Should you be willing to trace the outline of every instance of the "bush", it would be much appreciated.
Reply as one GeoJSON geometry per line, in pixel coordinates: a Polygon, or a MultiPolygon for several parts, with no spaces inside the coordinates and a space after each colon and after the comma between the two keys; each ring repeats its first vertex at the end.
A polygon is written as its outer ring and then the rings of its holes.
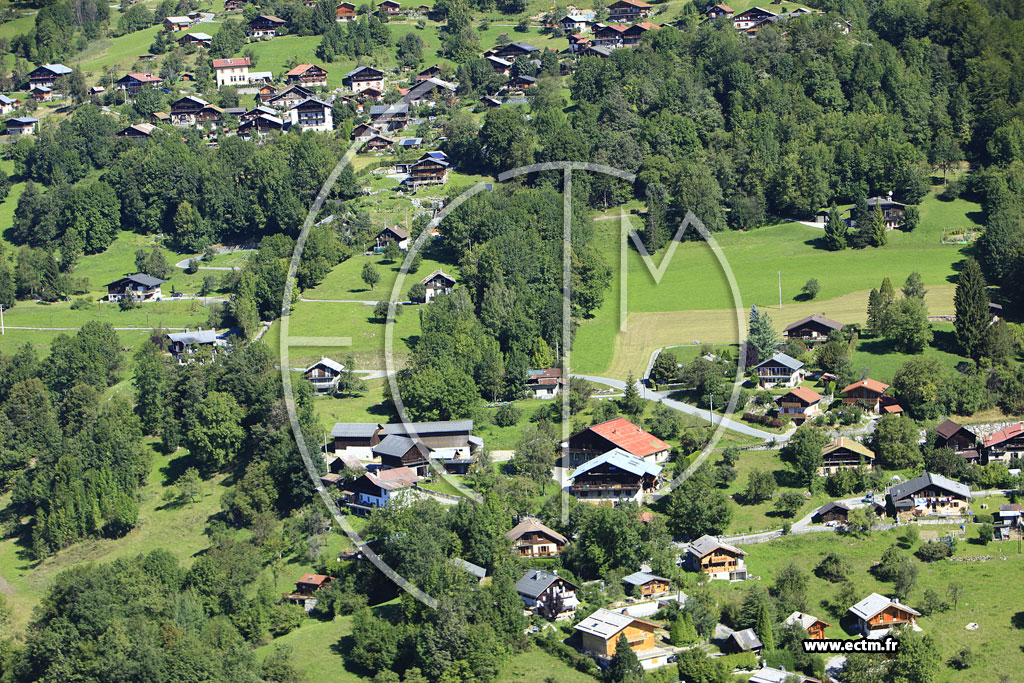
{"type": "Polygon", "coordinates": [[[70,305],[70,309],[73,310],[87,309],[91,308],[91,303],[88,299],[84,298],[78,298],[70,305]]]}
{"type": "Polygon", "coordinates": [[[993,523],[994,519],[993,515],[989,513],[983,512],[975,515],[974,520],[976,523],[983,524],[989,524],[993,523]]]}
{"type": "Polygon", "coordinates": [[[953,668],[959,670],[964,670],[970,668],[976,663],[977,657],[969,647],[965,646],[949,659],[949,665],[953,668]]]}
{"type": "Polygon", "coordinates": [[[499,427],[511,427],[518,423],[522,413],[511,403],[507,403],[499,407],[492,419],[493,423],[499,427]]]}
{"type": "Polygon", "coordinates": [[[952,554],[950,546],[943,542],[925,542],[918,550],[915,554],[921,560],[927,562],[934,562],[948,557],[952,554]]]}
{"type": "Polygon", "coordinates": [[[536,643],[543,649],[581,672],[599,678],[602,673],[592,658],[583,655],[559,640],[554,630],[549,630],[546,637],[536,639],[536,643]]]}
{"type": "Polygon", "coordinates": [[[994,528],[992,524],[986,523],[981,525],[978,527],[980,543],[987,544],[994,539],[994,528]]]}
{"type": "Polygon", "coordinates": [[[725,664],[729,671],[740,669],[752,670],[758,668],[757,659],[756,655],[752,652],[745,652],[741,653],[725,655],[717,660],[725,664]]]}

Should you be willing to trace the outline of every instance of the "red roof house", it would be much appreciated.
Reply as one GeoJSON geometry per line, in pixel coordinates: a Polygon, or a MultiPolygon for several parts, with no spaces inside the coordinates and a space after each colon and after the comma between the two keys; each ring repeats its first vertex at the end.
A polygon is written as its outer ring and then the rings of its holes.
{"type": "Polygon", "coordinates": [[[612,449],[619,448],[635,456],[657,462],[663,462],[669,454],[670,446],[660,439],[623,418],[617,418],[590,427],[570,437],[567,443],[567,449],[571,465],[580,464],[612,449]]]}

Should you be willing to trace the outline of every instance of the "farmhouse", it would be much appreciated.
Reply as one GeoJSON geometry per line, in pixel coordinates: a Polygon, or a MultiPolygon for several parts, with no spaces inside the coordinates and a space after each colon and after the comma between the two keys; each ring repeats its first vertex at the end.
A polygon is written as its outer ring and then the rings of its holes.
{"type": "Polygon", "coordinates": [[[6,121],[6,133],[9,135],[30,135],[34,133],[39,120],[31,117],[15,117],[6,121]]]}
{"type": "Polygon", "coordinates": [[[776,353],[769,359],[760,363],[754,367],[758,378],[758,385],[762,388],[770,388],[779,386],[786,387],[792,387],[801,382],[804,376],[803,363],[783,353],[776,353]]]}
{"type": "Polygon", "coordinates": [[[383,71],[369,66],[359,66],[354,69],[343,76],[342,83],[356,94],[371,87],[378,91],[383,91],[385,84],[385,75],[383,71]]]}
{"type": "Polygon", "coordinates": [[[372,449],[373,457],[380,458],[382,469],[403,468],[408,468],[416,472],[420,476],[426,476],[428,472],[431,449],[411,438],[395,434],[389,434],[379,441],[372,449]]]}
{"type": "Polygon", "coordinates": [[[204,48],[209,48],[213,37],[208,34],[199,32],[190,32],[175,40],[178,45],[183,46],[193,45],[204,48]]]}
{"type": "Polygon", "coordinates": [[[587,428],[570,437],[564,446],[568,457],[568,465],[573,466],[585,462],[598,455],[614,449],[620,449],[631,455],[656,463],[663,462],[668,456],[671,447],[660,439],[623,418],[616,418],[587,428]]]}
{"type": "Polygon", "coordinates": [[[175,16],[171,17],[166,17],[162,23],[164,32],[175,32],[189,29],[195,22],[189,16],[175,16]]]}
{"type": "Polygon", "coordinates": [[[730,653],[752,652],[758,653],[765,647],[751,627],[740,631],[734,631],[729,634],[721,648],[723,652],[730,653]]]}
{"type": "Polygon", "coordinates": [[[910,521],[924,517],[964,517],[968,515],[972,498],[970,487],[951,480],[941,475],[926,472],[921,475],[906,482],[890,487],[888,495],[889,503],[899,521],[910,521]]]}
{"type": "Polygon", "coordinates": [[[818,476],[827,476],[843,470],[856,470],[862,466],[869,470],[874,469],[875,453],[854,439],[847,437],[838,437],[826,445],[822,450],[822,462],[818,469],[818,476]]]}
{"type": "Polygon", "coordinates": [[[235,86],[247,84],[249,80],[249,74],[250,60],[247,56],[242,58],[215,59],[211,61],[215,74],[217,87],[228,85],[235,86]]]}
{"type": "Polygon", "coordinates": [[[904,605],[894,598],[890,599],[876,593],[872,593],[849,609],[854,621],[854,626],[863,636],[875,638],[885,635],[894,626],[905,626],[916,627],[916,618],[921,613],[908,606],[904,605]]]}
{"type": "MultiPolygon", "coordinates": [[[[877,210],[881,211],[884,223],[887,230],[889,230],[902,227],[905,223],[906,205],[892,200],[891,196],[887,197],[876,196],[868,199],[867,202],[868,207],[872,214],[877,210]]],[[[852,217],[847,221],[851,226],[855,226],[856,224],[852,217]]],[[[852,207],[846,211],[851,214],[857,207],[852,207]]]]}
{"type": "Polygon", "coordinates": [[[811,523],[820,523],[824,524],[836,522],[844,524],[847,522],[849,513],[851,508],[844,503],[835,501],[830,501],[819,508],[811,515],[811,523]]]}
{"type": "Polygon", "coordinates": [[[343,365],[331,359],[324,357],[303,371],[303,376],[313,384],[315,392],[320,394],[332,392],[335,388],[344,369],[343,365]]]}
{"type": "Polygon", "coordinates": [[[662,467],[648,460],[631,454],[619,448],[615,448],[586,462],[574,471],[570,478],[569,492],[579,500],[596,503],[609,502],[614,504],[628,502],[640,502],[644,494],[656,490],[660,484],[662,467]]]}
{"type": "Polygon", "coordinates": [[[349,22],[354,21],[358,18],[357,15],[356,7],[353,3],[347,2],[342,2],[336,6],[336,21],[341,22],[349,22]]]}
{"type": "Polygon", "coordinates": [[[392,149],[395,143],[395,140],[380,134],[376,134],[370,137],[363,145],[360,151],[368,153],[384,151],[392,149]]]}
{"type": "Polygon", "coordinates": [[[778,15],[774,13],[759,7],[755,7],[732,16],[733,27],[739,31],[749,31],[757,28],[766,22],[776,19],[778,15]]]}
{"type": "Polygon", "coordinates": [[[397,226],[386,226],[375,236],[375,248],[381,250],[390,243],[396,243],[402,250],[407,249],[410,236],[409,233],[402,228],[397,226]]]}
{"type": "Polygon", "coordinates": [[[300,85],[295,84],[268,98],[267,102],[269,105],[278,109],[287,109],[302,101],[313,97],[314,92],[300,85]]]}
{"type": "Polygon", "coordinates": [[[654,633],[658,625],[653,622],[601,608],[581,621],[573,628],[581,635],[581,649],[586,653],[594,656],[601,660],[607,660],[614,656],[617,641],[620,635],[624,633],[630,647],[636,654],[642,666],[646,669],[656,668],[667,663],[668,651],[656,647],[654,633]]]}
{"type": "Polygon", "coordinates": [[[594,26],[592,45],[612,49],[622,47],[624,43],[624,35],[629,26],[625,24],[598,24],[594,26]]]}
{"type": "Polygon", "coordinates": [[[115,133],[115,137],[121,137],[135,139],[149,138],[156,129],[155,125],[148,123],[133,124],[115,133]]]}
{"type": "Polygon", "coordinates": [[[62,64],[46,64],[37,67],[28,74],[28,82],[30,86],[43,86],[50,87],[54,86],[57,80],[72,73],[72,69],[62,64]]]}
{"type": "Polygon", "coordinates": [[[391,105],[374,105],[370,107],[369,114],[370,119],[376,127],[384,131],[390,131],[402,129],[406,126],[409,120],[409,107],[408,103],[396,103],[391,105]]]}
{"type": "Polygon", "coordinates": [[[793,418],[795,422],[801,422],[807,418],[817,415],[821,412],[820,403],[823,397],[815,391],[806,387],[799,386],[776,398],[779,416],[793,418]]]}
{"type": "Polygon", "coordinates": [[[1019,422],[996,432],[983,439],[984,462],[1000,462],[1008,464],[1012,458],[1024,456],[1024,422],[1019,422]]]}
{"type": "Polygon", "coordinates": [[[504,535],[513,542],[513,550],[521,557],[544,557],[556,555],[569,543],[566,537],[544,525],[535,519],[529,518],[522,521],[504,535]]]}
{"type": "Polygon", "coordinates": [[[302,130],[310,130],[326,132],[334,129],[331,105],[314,98],[309,98],[292,106],[288,111],[290,119],[292,125],[297,125],[302,130]]]}
{"type": "Polygon", "coordinates": [[[503,75],[507,75],[512,65],[512,62],[493,55],[489,55],[485,57],[496,73],[503,75]]]}
{"type": "Polygon", "coordinates": [[[441,68],[437,65],[433,65],[423,70],[416,75],[416,81],[422,81],[431,78],[437,78],[441,73],[441,68]]]}
{"type": "Polygon", "coordinates": [[[530,57],[536,52],[540,52],[540,48],[525,42],[519,41],[495,48],[491,51],[491,55],[495,56],[504,60],[514,61],[516,57],[523,56],[530,57]]]}
{"type": "Polygon", "coordinates": [[[783,622],[785,626],[797,625],[808,634],[808,638],[814,640],[820,640],[825,638],[825,630],[830,624],[814,616],[800,612],[794,612],[783,622]]]}
{"type": "Polygon", "coordinates": [[[526,608],[530,611],[549,619],[557,619],[570,618],[580,603],[575,594],[578,587],[554,573],[536,569],[528,569],[521,579],[516,582],[515,588],[526,608]]]}
{"type": "Polygon", "coordinates": [[[402,97],[402,101],[415,105],[425,105],[433,106],[436,102],[441,101],[450,103],[454,98],[457,87],[455,84],[435,78],[429,78],[420,81],[406,92],[402,97]]]}
{"type": "Polygon", "coordinates": [[[433,300],[436,296],[450,294],[456,283],[456,279],[440,270],[436,270],[427,276],[421,281],[425,288],[425,301],[428,303],[433,300]]]}
{"type": "Polygon", "coordinates": [[[377,9],[381,12],[390,17],[399,16],[402,12],[400,3],[395,0],[385,0],[376,5],[377,9]]]}
{"type": "Polygon", "coordinates": [[[722,17],[731,18],[734,14],[734,10],[729,6],[722,4],[718,4],[707,7],[704,11],[704,16],[712,20],[722,17]]]}
{"type": "Polygon", "coordinates": [[[356,514],[367,515],[375,508],[385,507],[391,504],[400,504],[414,495],[414,487],[421,479],[413,470],[404,467],[382,470],[377,473],[365,473],[348,486],[351,493],[348,504],[349,508],[356,514]]]}
{"type": "Polygon", "coordinates": [[[286,83],[291,84],[298,84],[307,87],[327,87],[327,71],[318,65],[312,64],[301,64],[286,72],[286,83]]]}
{"type": "Polygon", "coordinates": [[[786,340],[791,341],[799,341],[807,343],[812,343],[826,340],[832,332],[837,332],[843,329],[843,324],[819,314],[812,314],[785,327],[783,333],[786,340]]]}
{"type": "Polygon", "coordinates": [[[287,21],[273,15],[259,15],[249,22],[247,30],[247,35],[251,38],[275,37],[280,34],[277,32],[286,25],[287,21]]]}
{"type": "Polygon", "coordinates": [[[536,369],[528,369],[527,374],[526,389],[532,393],[534,399],[544,399],[553,398],[558,395],[565,384],[562,374],[561,368],[556,368],[536,369]]]}
{"type": "Polygon", "coordinates": [[[238,125],[238,135],[245,137],[250,137],[254,134],[259,138],[273,131],[282,131],[284,127],[284,123],[282,119],[277,116],[260,112],[255,116],[247,118],[238,125]]]}
{"type": "Polygon", "coordinates": [[[169,351],[180,365],[190,361],[189,357],[202,349],[208,349],[213,352],[226,345],[225,341],[217,336],[215,329],[191,331],[187,330],[179,333],[169,333],[165,336],[169,339],[169,351]]]}
{"type": "Polygon", "coordinates": [[[286,602],[302,605],[307,613],[316,607],[317,601],[313,596],[316,591],[325,586],[333,579],[329,576],[317,574],[304,574],[295,584],[295,591],[291,593],[286,593],[282,595],[282,599],[286,602]]]}
{"type": "Polygon", "coordinates": [[[655,9],[650,5],[639,0],[618,0],[607,7],[609,20],[614,22],[631,23],[636,22],[637,20],[651,16],[655,9]]]}
{"type": "Polygon", "coordinates": [[[871,412],[878,413],[882,411],[882,397],[889,385],[869,378],[865,378],[849,385],[840,391],[841,398],[844,404],[859,404],[871,412]]]}
{"type": "Polygon", "coordinates": [[[108,300],[112,302],[119,301],[127,296],[138,302],[158,300],[162,297],[161,285],[166,281],[143,273],[138,273],[120,278],[107,284],[108,300]]]}
{"type": "Polygon", "coordinates": [[[936,427],[937,440],[936,445],[940,447],[948,448],[964,458],[967,462],[972,463],[980,462],[981,456],[978,446],[978,437],[968,429],[951,420],[948,419],[936,427]]]}
{"type": "Polygon", "coordinates": [[[737,547],[721,542],[712,536],[704,535],[690,543],[682,562],[688,569],[705,573],[712,579],[717,579],[733,581],[747,579],[747,573],[743,557],[748,554],[737,547]]]}
{"type": "Polygon", "coordinates": [[[46,86],[34,86],[29,89],[29,95],[37,102],[43,102],[50,101],[53,96],[53,92],[51,88],[46,86]]]}
{"type": "Polygon", "coordinates": [[[412,187],[429,184],[444,184],[447,180],[450,165],[446,158],[437,158],[429,153],[409,166],[409,175],[405,182],[412,187]]]}
{"type": "Polygon", "coordinates": [[[589,18],[583,15],[573,14],[567,14],[558,21],[559,26],[568,33],[580,33],[588,30],[590,23],[594,18],[593,13],[589,18]]]}
{"type": "Polygon", "coordinates": [[[360,449],[366,449],[365,458],[370,456],[369,450],[390,434],[412,437],[432,450],[467,455],[484,445],[482,440],[471,435],[473,424],[473,420],[454,420],[433,422],[395,423],[385,425],[370,423],[336,423],[331,433],[336,454],[350,449],[357,455],[360,449]]]}
{"type": "Polygon", "coordinates": [[[171,104],[169,118],[174,125],[183,126],[195,125],[201,119],[201,113],[205,108],[210,106],[208,102],[196,96],[188,95],[178,100],[171,104]]]}
{"type": "Polygon", "coordinates": [[[998,513],[997,513],[994,526],[997,539],[1003,540],[1020,539],[1024,536],[1024,525],[1022,525],[1022,508],[1024,508],[1021,503],[1009,503],[1005,504],[1000,504],[998,513]]]}
{"type": "Polygon", "coordinates": [[[120,90],[131,96],[135,96],[144,87],[148,87],[155,86],[161,83],[162,79],[150,73],[130,73],[115,81],[115,86],[120,90]]]}
{"type": "Polygon", "coordinates": [[[623,578],[623,582],[629,587],[633,588],[643,597],[648,597],[666,592],[670,590],[671,584],[670,579],[654,575],[648,572],[639,571],[629,575],[623,578]]]}

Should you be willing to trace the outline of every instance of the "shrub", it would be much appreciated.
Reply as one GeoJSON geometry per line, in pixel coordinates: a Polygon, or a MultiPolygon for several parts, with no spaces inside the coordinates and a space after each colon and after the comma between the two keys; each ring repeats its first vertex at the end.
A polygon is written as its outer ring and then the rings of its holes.
{"type": "Polygon", "coordinates": [[[493,423],[499,427],[511,427],[518,423],[522,413],[511,403],[506,403],[499,407],[492,419],[493,423]]]}
{"type": "Polygon", "coordinates": [[[915,554],[921,560],[927,562],[934,562],[951,556],[951,550],[950,546],[943,542],[925,542],[918,550],[915,554]]]}
{"type": "Polygon", "coordinates": [[[741,669],[750,670],[758,668],[757,659],[756,655],[752,652],[744,652],[742,653],[732,654],[721,657],[719,661],[725,664],[729,670],[741,669]]]}
{"type": "Polygon", "coordinates": [[[993,523],[994,519],[993,515],[989,513],[983,512],[975,515],[974,519],[976,523],[983,524],[989,524],[993,523]]]}
{"type": "Polygon", "coordinates": [[[91,303],[87,298],[82,297],[77,299],[70,305],[70,309],[73,310],[87,309],[91,308],[91,303]]]}

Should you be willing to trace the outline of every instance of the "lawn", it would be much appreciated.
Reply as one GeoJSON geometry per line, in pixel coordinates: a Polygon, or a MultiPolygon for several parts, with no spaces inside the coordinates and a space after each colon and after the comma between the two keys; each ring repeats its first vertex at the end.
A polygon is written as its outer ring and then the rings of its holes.
{"type": "Polygon", "coordinates": [[[115,328],[150,329],[156,327],[173,328],[194,327],[205,324],[210,311],[199,299],[182,299],[143,303],[124,312],[115,304],[94,301],[86,308],[71,310],[71,302],[46,303],[35,301],[20,301],[12,308],[4,312],[5,325],[13,327],[76,328],[94,320],[111,323],[115,328]]]}
{"type": "MultiPolygon", "coordinates": [[[[329,431],[334,424],[340,422],[363,422],[371,420],[389,421],[393,418],[389,406],[384,403],[383,392],[386,380],[382,379],[377,379],[366,382],[367,392],[360,396],[341,398],[336,398],[325,396],[317,397],[314,403],[314,410],[321,424],[329,431]]],[[[344,362],[345,356],[336,354],[336,358],[344,362]]]]}
{"type": "Polygon", "coordinates": [[[862,368],[870,368],[870,377],[889,383],[900,366],[909,359],[923,356],[939,358],[945,367],[951,368],[968,359],[959,355],[952,323],[936,322],[931,324],[935,335],[932,344],[925,349],[923,353],[918,355],[901,353],[894,350],[891,343],[883,339],[860,339],[851,357],[852,367],[858,371],[862,368]]]}
{"type": "Polygon", "coordinates": [[[291,649],[292,662],[308,681],[335,681],[339,683],[356,683],[370,680],[345,669],[343,656],[339,641],[350,636],[352,627],[352,617],[339,617],[332,621],[319,621],[311,618],[304,621],[300,627],[290,633],[275,639],[255,651],[257,657],[261,662],[278,645],[284,645],[291,649]]]}
{"type": "MultiPolygon", "coordinates": [[[[344,261],[333,269],[318,286],[302,293],[303,299],[377,301],[389,298],[402,266],[403,260],[392,263],[384,262],[383,256],[372,256],[356,255],[344,261]],[[361,275],[363,267],[368,262],[372,263],[380,275],[380,280],[371,290],[363,281],[361,275]]],[[[399,301],[407,300],[407,289],[435,270],[441,268],[458,279],[458,272],[454,267],[425,257],[416,273],[407,273],[397,297],[399,301]]]]}

